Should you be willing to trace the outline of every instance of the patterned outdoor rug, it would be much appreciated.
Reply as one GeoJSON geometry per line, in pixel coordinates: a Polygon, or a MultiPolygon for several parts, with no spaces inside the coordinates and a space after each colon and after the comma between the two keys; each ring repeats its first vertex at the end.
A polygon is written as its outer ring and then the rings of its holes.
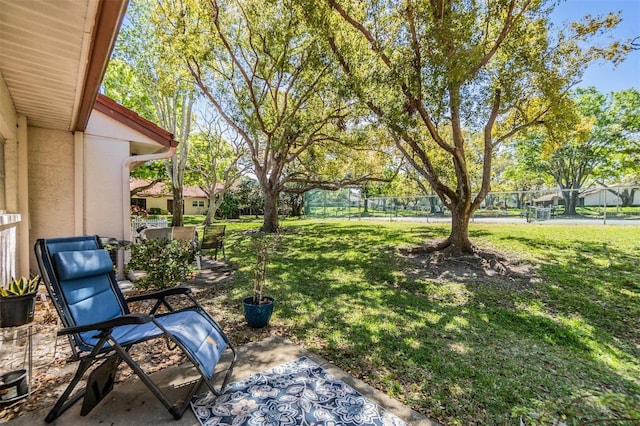
{"type": "Polygon", "coordinates": [[[306,357],[302,357],[297,360],[286,363],[250,377],[246,380],[232,383],[224,394],[216,399],[209,391],[205,396],[195,397],[191,402],[194,413],[203,426],[220,425],[248,425],[257,426],[296,425],[323,426],[378,425],[400,425],[407,426],[405,422],[368,399],[306,357]]]}

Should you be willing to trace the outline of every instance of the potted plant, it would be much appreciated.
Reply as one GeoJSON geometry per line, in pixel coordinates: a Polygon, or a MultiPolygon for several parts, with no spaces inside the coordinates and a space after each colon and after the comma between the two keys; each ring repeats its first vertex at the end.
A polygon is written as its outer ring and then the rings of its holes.
{"type": "Polygon", "coordinates": [[[24,276],[17,279],[13,279],[4,287],[0,287],[0,327],[10,327],[22,325],[32,321],[35,307],[35,299],[40,281],[40,277],[36,276],[29,280],[24,276]]]}
{"type": "Polygon", "coordinates": [[[270,320],[273,310],[275,299],[272,297],[264,295],[266,279],[268,260],[271,254],[275,249],[279,241],[278,236],[269,234],[254,240],[254,244],[256,252],[256,262],[254,268],[254,274],[253,295],[243,299],[244,315],[249,326],[253,328],[261,328],[267,326],[270,320]]]}

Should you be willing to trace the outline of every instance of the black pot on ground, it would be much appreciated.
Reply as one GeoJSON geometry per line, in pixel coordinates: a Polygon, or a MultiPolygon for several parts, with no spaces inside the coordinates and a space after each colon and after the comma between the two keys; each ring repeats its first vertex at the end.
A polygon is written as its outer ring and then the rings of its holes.
{"type": "Polygon", "coordinates": [[[261,328],[266,326],[269,322],[272,314],[275,301],[272,297],[263,297],[263,303],[257,305],[253,303],[253,297],[250,296],[243,299],[244,312],[245,318],[249,326],[253,328],[261,328]]]}
{"type": "Polygon", "coordinates": [[[0,405],[11,403],[23,398],[28,395],[28,385],[26,375],[26,370],[22,369],[23,370],[18,370],[7,373],[0,376],[0,405]]]}
{"type": "Polygon", "coordinates": [[[34,314],[36,293],[30,293],[25,295],[4,297],[0,297],[0,327],[10,327],[19,326],[33,321],[34,314]]]}

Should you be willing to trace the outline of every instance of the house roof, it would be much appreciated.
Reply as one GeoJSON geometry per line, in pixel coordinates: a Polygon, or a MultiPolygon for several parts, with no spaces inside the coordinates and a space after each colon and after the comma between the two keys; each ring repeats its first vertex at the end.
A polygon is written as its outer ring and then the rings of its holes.
{"type": "Polygon", "coordinates": [[[590,195],[597,194],[598,194],[607,189],[606,187],[598,187],[586,189],[580,192],[579,197],[579,198],[583,198],[590,195]]]}
{"type": "Polygon", "coordinates": [[[98,94],[94,108],[99,111],[122,123],[168,148],[177,146],[178,142],[174,139],[173,134],[163,129],[152,122],[146,119],[129,109],[119,104],[113,100],[101,94],[98,94]]]}
{"type": "Polygon", "coordinates": [[[69,131],[84,131],[96,97],[129,0],[59,0],[55,1],[37,0],[0,0],[0,73],[6,82],[17,113],[27,117],[30,126],[69,131]]]}
{"type": "MultiPolygon", "coordinates": [[[[171,189],[163,182],[159,182],[147,189],[136,194],[139,197],[158,197],[167,196],[171,197],[172,195],[171,189]]],[[[197,186],[183,186],[183,197],[188,198],[209,198],[203,189],[197,186]]],[[[130,191],[140,187],[148,185],[151,181],[133,178],[130,181],[130,191]]]]}
{"type": "Polygon", "coordinates": [[[532,200],[535,202],[544,202],[553,201],[560,198],[560,195],[556,194],[558,193],[553,193],[551,194],[547,194],[534,199],[532,200]]]}

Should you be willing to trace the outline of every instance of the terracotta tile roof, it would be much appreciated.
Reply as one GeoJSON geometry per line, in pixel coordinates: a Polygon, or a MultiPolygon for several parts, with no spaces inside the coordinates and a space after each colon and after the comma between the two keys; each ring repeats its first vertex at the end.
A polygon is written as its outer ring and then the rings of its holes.
{"type": "Polygon", "coordinates": [[[95,103],[94,108],[99,111],[122,123],[166,147],[175,147],[179,143],[173,138],[173,134],[158,126],[154,123],[142,117],[136,113],[102,94],[98,94],[95,103]]]}
{"type": "MultiPolygon", "coordinates": [[[[163,182],[158,182],[150,188],[135,195],[141,197],[161,197],[163,196],[172,197],[171,189],[163,182]]],[[[208,199],[208,197],[204,190],[197,186],[185,186],[183,189],[183,196],[186,198],[204,198],[208,199]]],[[[147,185],[150,181],[132,178],[130,181],[130,189],[132,190],[147,185]]]]}

